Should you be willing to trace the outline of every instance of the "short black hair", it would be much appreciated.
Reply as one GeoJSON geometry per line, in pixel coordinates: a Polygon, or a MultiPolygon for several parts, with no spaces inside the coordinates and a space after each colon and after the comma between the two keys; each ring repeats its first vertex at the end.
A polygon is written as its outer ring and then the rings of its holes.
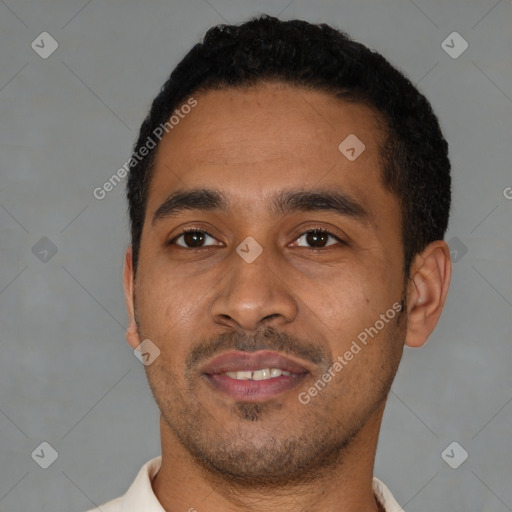
{"type": "Polygon", "coordinates": [[[383,167],[383,183],[398,199],[400,206],[405,278],[408,278],[413,257],[433,241],[443,239],[447,229],[451,200],[451,181],[447,142],[441,132],[439,122],[428,101],[409,80],[380,54],[353,40],[345,33],[326,24],[314,24],[301,20],[282,21],[266,14],[238,25],[217,25],[207,31],[202,42],[195,45],[178,64],[154,100],[147,116],[141,126],[139,135],[133,149],[127,186],[134,268],[136,272],[148,195],[158,143],[141,158],[141,150],[154,135],[159,126],[168,125],[175,110],[194,93],[215,89],[249,87],[265,81],[280,81],[291,85],[326,91],[348,102],[362,103],[377,112],[385,127],[385,141],[380,149],[383,167]]]}

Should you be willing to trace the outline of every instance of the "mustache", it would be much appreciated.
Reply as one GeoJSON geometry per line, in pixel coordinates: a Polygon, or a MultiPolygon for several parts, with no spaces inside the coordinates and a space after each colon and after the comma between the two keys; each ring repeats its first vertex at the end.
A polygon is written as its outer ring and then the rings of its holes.
{"type": "Polygon", "coordinates": [[[332,356],[321,347],[314,345],[303,339],[278,330],[269,326],[253,335],[236,332],[224,333],[217,336],[212,340],[207,342],[201,342],[192,349],[186,361],[186,367],[189,372],[197,365],[218,354],[230,350],[236,350],[246,352],[253,352],[261,350],[272,350],[307,360],[317,365],[328,367],[333,364],[332,356]]]}

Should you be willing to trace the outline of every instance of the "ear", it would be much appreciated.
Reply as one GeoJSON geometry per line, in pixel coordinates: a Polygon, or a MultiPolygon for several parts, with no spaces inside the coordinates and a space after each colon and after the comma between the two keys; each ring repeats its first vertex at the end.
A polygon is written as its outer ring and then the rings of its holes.
{"type": "Polygon", "coordinates": [[[124,291],[127,310],[129,321],[129,325],[126,332],[126,338],[130,346],[134,349],[141,344],[135,317],[134,298],[134,275],[133,268],[132,247],[129,246],[125,254],[123,277],[124,291]]]}
{"type": "Polygon", "coordinates": [[[451,280],[452,266],[449,247],[442,239],[428,245],[421,253],[416,255],[411,268],[411,275],[407,289],[407,332],[405,342],[407,346],[418,348],[424,345],[439,321],[445,302],[451,280]]]}

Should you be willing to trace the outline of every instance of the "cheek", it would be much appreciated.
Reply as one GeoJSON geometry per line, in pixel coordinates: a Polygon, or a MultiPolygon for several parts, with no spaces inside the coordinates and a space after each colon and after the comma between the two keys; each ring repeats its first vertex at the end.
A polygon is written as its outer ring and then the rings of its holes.
{"type": "Polygon", "coordinates": [[[169,327],[178,322],[181,317],[186,316],[188,312],[192,312],[200,303],[200,299],[204,294],[204,289],[201,294],[201,284],[193,280],[186,280],[176,272],[170,272],[169,269],[153,267],[151,272],[142,274],[137,286],[137,304],[140,315],[150,320],[152,326],[157,327],[163,325],[169,327]]]}
{"type": "Polygon", "coordinates": [[[368,301],[365,291],[364,282],[360,275],[349,271],[341,270],[329,279],[323,280],[314,279],[302,280],[297,288],[297,296],[300,300],[297,324],[300,329],[312,336],[312,341],[318,336],[325,341],[326,347],[334,360],[349,349],[352,341],[357,335],[370,321],[374,317],[369,308],[368,301]]]}
{"type": "MultiPolygon", "coordinates": [[[[385,328],[381,329],[381,315],[392,310],[393,304],[400,301],[401,287],[396,284],[400,281],[393,278],[389,267],[383,262],[374,261],[371,264],[341,268],[327,278],[319,279],[302,279],[297,288],[299,297],[303,300],[304,323],[312,322],[318,325],[318,329],[323,332],[329,343],[331,352],[334,358],[345,353],[360,334],[364,338],[364,333],[378,322],[379,339],[386,337],[393,328],[395,323],[385,324],[385,328]]],[[[357,359],[363,359],[387,348],[378,346],[357,359]]],[[[372,340],[370,335],[367,340],[372,340]]]]}
{"type": "Polygon", "coordinates": [[[137,319],[140,336],[149,339],[162,349],[162,343],[169,334],[170,330],[175,322],[168,315],[168,311],[173,310],[173,305],[170,301],[170,296],[164,293],[165,287],[161,281],[152,279],[147,275],[141,275],[137,284],[135,292],[136,301],[135,302],[137,319]]]}
{"type": "Polygon", "coordinates": [[[315,316],[318,316],[331,330],[333,334],[340,332],[346,332],[351,330],[351,326],[357,325],[357,320],[365,312],[367,300],[361,283],[353,282],[349,282],[339,279],[332,279],[329,284],[321,287],[317,286],[315,290],[311,289],[307,289],[303,290],[303,295],[306,308],[305,312],[309,317],[313,311],[315,316]]]}
{"type": "Polygon", "coordinates": [[[377,317],[391,306],[395,302],[400,300],[403,288],[402,283],[401,261],[398,261],[394,255],[382,256],[374,259],[365,266],[360,285],[366,302],[366,308],[370,314],[377,317]]]}
{"type": "MultiPolygon", "coordinates": [[[[139,325],[142,335],[155,343],[159,348],[161,353],[158,359],[161,366],[168,371],[177,375],[183,372],[184,363],[188,355],[191,343],[196,340],[201,327],[205,325],[205,313],[208,308],[208,297],[207,290],[213,286],[206,283],[204,279],[191,279],[178,273],[162,272],[156,270],[142,275],[138,285],[137,306],[139,325]]],[[[162,377],[155,368],[154,378],[158,381],[162,377]]]]}

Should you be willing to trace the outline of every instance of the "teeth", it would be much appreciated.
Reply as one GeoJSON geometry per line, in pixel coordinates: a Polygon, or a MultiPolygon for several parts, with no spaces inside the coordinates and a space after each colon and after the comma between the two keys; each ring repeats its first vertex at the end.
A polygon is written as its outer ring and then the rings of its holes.
{"type": "Polygon", "coordinates": [[[253,380],[262,380],[269,379],[270,377],[270,369],[264,369],[253,372],[252,377],[253,380]]]}
{"type": "Polygon", "coordinates": [[[224,373],[229,377],[238,380],[266,380],[277,377],[282,376],[289,376],[292,372],[285,371],[278,368],[267,368],[259,370],[253,372],[249,371],[228,372],[224,373]]]}

